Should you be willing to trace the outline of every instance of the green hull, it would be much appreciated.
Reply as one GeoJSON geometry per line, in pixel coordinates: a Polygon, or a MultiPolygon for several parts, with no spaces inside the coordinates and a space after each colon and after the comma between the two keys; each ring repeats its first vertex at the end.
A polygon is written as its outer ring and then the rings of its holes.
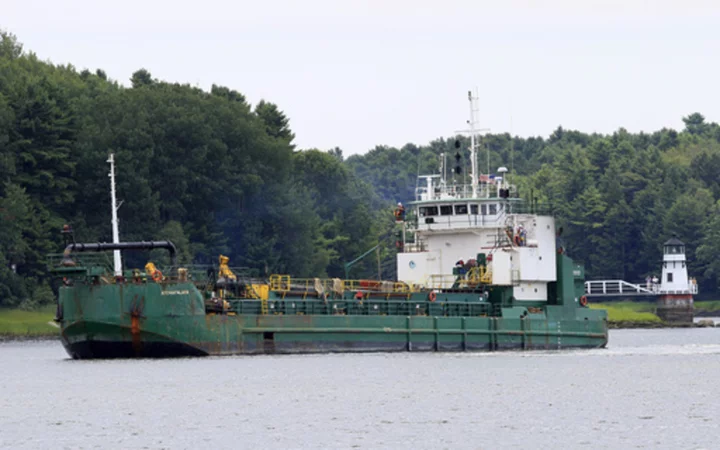
{"type": "Polygon", "coordinates": [[[431,295],[427,292],[396,294],[368,293],[359,301],[352,292],[331,295],[293,294],[288,291],[270,291],[268,300],[232,299],[217,313],[207,306],[208,292],[199,290],[192,282],[156,282],[148,281],[103,283],[98,277],[87,279],[84,275],[69,285],[61,287],[58,300],[62,342],[72,358],[152,357],[286,353],[438,351],[546,350],[605,347],[608,340],[607,317],[605,311],[580,306],[577,297],[583,281],[573,276],[572,260],[558,255],[558,282],[552,284],[547,302],[516,302],[507,287],[491,287],[486,297],[469,290],[443,290],[431,295]]]}
{"type": "MultiPolygon", "coordinates": [[[[462,351],[537,350],[604,347],[607,343],[607,323],[599,310],[548,305],[540,312],[521,317],[528,309],[517,306],[500,309],[501,317],[460,316],[456,317],[428,316],[425,308],[446,308],[451,302],[424,302],[416,315],[292,314],[206,314],[201,294],[190,283],[160,286],[155,284],[89,286],[63,288],[60,295],[62,308],[62,342],[72,358],[146,357],[288,353],[419,351],[462,351]],[[178,295],[163,295],[169,293],[189,293],[178,295]]],[[[291,304],[296,307],[303,302],[316,306],[326,302],[287,298],[269,301],[272,310],[291,304]]],[[[389,302],[378,298],[376,303],[386,305],[390,303],[422,305],[411,300],[389,302]]],[[[339,304],[345,304],[353,300],[331,301],[327,305],[329,311],[339,304]]],[[[372,311],[373,299],[366,299],[364,312],[372,311]]]]}
{"type": "MultiPolygon", "coordinates": [[[[579,323],[575,321],[559,322],[513,319],[462,318],[458,319],[409,317],[404,319],[352,317],[338,318],[308,317],[303,321],[285,317],[275,321],[262,320],[257,326],[243,328],[241,323],[258,320],[250,316],[237,319],[231,317],[223,323],[218,322],[213,330],[198,323],[199,334],[212,334],[215,338],[199,341],[188,339],[193,330],[164,325],[168,334],[159,334],[149,331],[132,332],[129,326],[109,323],[80,321],[63,328],[62,342],[72,358],[158,357],[253,354],[275,354],[349,352],[452,351],[537,350],[604,347],[607,343],[607,335],[601,327],[572,331],[579,323]],[[309,326],[316,319],[323,319],[329,325],[321,328],[309,326]]],[[[155,324],[146,320],[146,324],[150,329],[155,324]]]]}

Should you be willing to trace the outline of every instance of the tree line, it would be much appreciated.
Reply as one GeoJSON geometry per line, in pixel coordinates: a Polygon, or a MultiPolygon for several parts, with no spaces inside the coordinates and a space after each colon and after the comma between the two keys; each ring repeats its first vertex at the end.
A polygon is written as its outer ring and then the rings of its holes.
{"type": "MultiPolygon", "coordinates": [[[[14,35],[0,31],[0,306],[28,306],[53,300],[52,283],[46,267],[46,254],[62,251],[61,227],[70,223],[79,242],[111,242],[108,153],[115,153],[121,237],[123,241],[169,239],[178,245],[181,263],[213,264],[221,253],[256,277],[285,272],[297,276],[345,276],[345,264],[380,243],[382,277],[393,277],[395,253],[391,204],[413,200],[418,174],[437,173],[440,153],[447,153],[449,165],[462,167],[457,177],[467,176],[467,151],[454,148],[456,138],[466,150],[467,138],[457,137],[436,140],[425,146],[381,147],[344,159],[341,150],[296,149],[289,119],[277,105],[263,100],[252,106],[240,92],[214,84],[210,90],[157,80],[145,68],[134,72],[127,88],[112,80],[100,69],[93,71],[41,61],[33,52],[25,51],[14,35]]],[[[706,295],[717,295],[720,276],[720,140],[720,127],[697,113],[684,117],[685,129],[633,134],[621,129],[611,135],[589,134],[558,128],[547,138],[522,138],[499,133],[482,137],[481,148],[489,153],[490,167],[508,166],[522,196],[552,205],[564,231],[561,239],[574,258],[585,264],[588,276],[640,280],[660,270],[661,243],[675,234],[687,244],[690,271],[706,295]]],[[[352,267],[351,277],[377,276],[377,261],[372,256],[352,267]]],[[[127,264],[141,268],[147,255],[126,255],[127,264]]]]}
{"type": "MultiPolygon", "coordinates": [[[[109,79],[102,70],[90,71],[41,61],[31,52],[25,52],[14,35],[2,31],[0,45],[0,305],[26,305],[52,301],[51,279],[46,268],[46,254],[62,250],[61,228],[70,223],[79,242],[111,242],[108,153],[116,154],[121,241],[170,239],[178,246],[181,263],[214,264],[221,253],[230,256],[232,265],[245,268],[250,275],[263,276],[273,273],[291,273],[296,276],[342,276],[345,263],[375,245],[383,227],[381,201],[370,185],[355,175],[337,153],[295,149],[289,120],[277,106],[264,100],[252,106],[241,93],[223,86],[214,86],[207,92],[192,86],[159,81],[143,68],[132,75],[130,88],[109,79]]],[[[142,268],[144,255],[126,255],[128,265],[142,268]]],[[[354,269],[360,274],[373,264],[364,261],[354,269]]]]}
{"type": "MultiPolygon", "coordinates": [[[[517,185],[521,198],[551,206],[557,219],[563,245],[574,259],[585,264],[587,279],[619,279],[638,282],[645,280],[647,276],[660,275],[663,243],[675,235],[685,243],[689,275],[697,279],[702,297],[717,297],[720,281],[720,125],[706,121],[701,113],[693,113],[683,118],[685,128],[680,132],[667,128],[651,133],[630,133],[622,128],[609,135],[584,133],[559,127],[546,139],[538,137],[523,138],[502,134],[482,136],[480,143],[480,162],[489,156],[491,172],[504,165],[510,169],[510,181],[517,185]]],[[[358,176],[376,186],[377,194],[387,201],[412,199],[418,174],[438,173],[439,155],[446,153],[449,169],[460,168],[457,182],[466,182],[467,151],[457,152],[454,140],[460,140],[462,148],[469,148],[468,140],[463,137],[436,140],[425,146],[406,145],[400,149],[380,146],[363,155],[350,156],[346,162],[358,176]]]]}

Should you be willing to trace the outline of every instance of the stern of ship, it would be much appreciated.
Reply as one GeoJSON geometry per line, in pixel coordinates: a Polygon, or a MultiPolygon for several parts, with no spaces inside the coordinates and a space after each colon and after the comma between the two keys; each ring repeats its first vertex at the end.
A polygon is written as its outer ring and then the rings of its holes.
{"type": "Polygon", "coordinates": [[[199,356],[208,354],[201,347],[192,343],[197,326],[204,324],[204,307],[200,292],[190,283],[122,283],[92,284],[78,283],[60,288],[58,309],[61,313],[61,341],[70,356],[75,359],[98,358],[199,356]]]}

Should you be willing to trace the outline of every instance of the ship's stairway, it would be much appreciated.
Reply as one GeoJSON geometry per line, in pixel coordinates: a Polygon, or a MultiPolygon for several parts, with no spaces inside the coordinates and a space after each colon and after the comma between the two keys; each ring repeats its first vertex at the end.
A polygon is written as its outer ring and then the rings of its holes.
{"type": "Polygon", "coordinates": [[[647,285],[635,284],[621,280],[593,280],[585,282],[585,290],[586,296],[602,297],[619,296],[651,296],[659,294],[658,285],[647,285]]]}

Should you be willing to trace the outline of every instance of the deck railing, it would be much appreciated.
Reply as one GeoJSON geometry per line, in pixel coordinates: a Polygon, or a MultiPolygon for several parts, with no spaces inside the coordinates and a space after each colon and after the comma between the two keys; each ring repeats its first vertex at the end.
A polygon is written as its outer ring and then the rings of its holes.
{"type": "Polygon", "coordinates": [[[467,273],[459,275],[441,274],[434,274],[429,276],[425,287],[432,289],[445,289],[456,288],[460,289],[475,288],[483,284],[492,284],[492,270],[490,266],[478,266],[470,269],[467,273]]]}
{"type": "MultiPolygon", "coordinates": [[[[415,189],[416,200],[421,201],[432,200],[436,200],[440,201],[444,200],[463,199],[473,198],[473,189],[471,184],[451,184],[449,185],[442,185],[434,186],[429,190],[427,186],[420,186],[415,189]]],[[[476,186],[477,199],[494,198],[499,198],[499,185],[492,183],[483,183],[476,186]]],[[[513,185],[509,187],[513,195],[516,191],[513,185]]]]}
{"type": "Polygon", "coordinates": [[[426,300],[419,301],[402,299],[361,299],[338,299],[334,300],[308,299],[271,299],[267,300],[225,299],[229,304],[228,310],[216,313],[244,314],[293,315],[362,315],[373,316],[386,315],[409,316],[471,317],[499,315],[499,305],[495,305],[485,302],[444,302],[440,299],[434,302],[426,300]]]}
{"type": "Polygon", "coordinates": [[[367,292],[372,292],[396,294],[404,294],[413,292],[413,289],[405,283],[401,282],[369,280],[345,280],[337,278],[328,279],[314,278],[292,278],[288,275],[275,274],[270,276],[269,281],[269,289],[274,292],[285,293],[291,292],[295,293],[316,294],[320,295],[334,293],[341,294],[347,291],[366,293],[367,292]]]}

